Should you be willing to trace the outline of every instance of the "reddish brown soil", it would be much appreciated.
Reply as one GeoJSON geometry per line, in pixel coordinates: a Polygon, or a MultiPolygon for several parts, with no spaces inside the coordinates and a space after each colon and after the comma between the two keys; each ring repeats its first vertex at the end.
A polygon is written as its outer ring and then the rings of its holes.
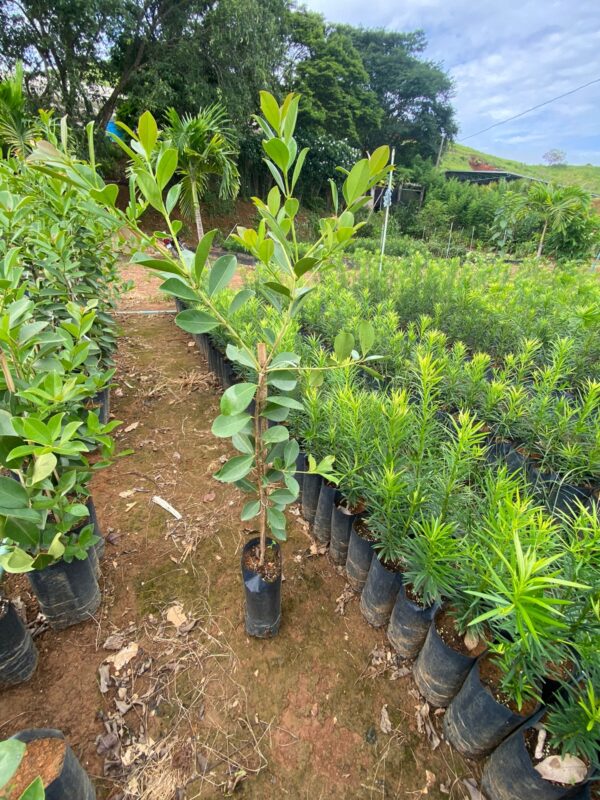
{"type": "MultiPolygon", "coordinates": [[[[107,733],[103,721],[115,712],[115,689],[100,693],[98,669],[109,653],[101,647],[108,636],[131,626],[124,641],[140,644],[139,667],[131,679],[138,698],[146,695],[142,661],[160,645],[170,658],[163,674],[173,674],[184,661],[177,648],[185,639],[197,648],[185,661],[185,671],[164,687],[153,711],[147,699],[144,713],[135,706],[122,714],[128,730],[137,733],[142,723],[157,743],[176,736],[170,758],[156,745],[158,777],[172,770],[174,783],[150,793],[132,792],[127,798],[167,800],[186,784],[185,775],[200,770],[200,776],[181,798],[222,797],[225,792],[250,800],[269,797],[370,800],[421,797],[425,785],[431,800],[461,800],[470,797],[460,778],[477,773],[444,743],[432,752],[426,734],[418,732],[416,709],[422,703],[409,675],[392,680],[386,666],[386,632],[373,629],[363,620],[356,598],[346,604],[344,617],[334,612],[346,580],[327,558],[316,556],[305,525],[294,512],[290,514],[289,539],[283,546],[283,624],[277,638],[267,641],[249,639],[244,630],[240,554],[249,532],[238,519],[244,498],[235,487],[218,483],[211,477],[228,453],[227,445],[209,433],[218,408],[219,392],[189,337],[174,326],[172,315],[123,315],[112,413],[122,421],[118,447],[134,451],[94,478],[93,495],[101,527],[109,537],[102,569],[103,603],[95,619],[62,632],[46,630],[36,639],[40,655],[38,670],[27,684],[0,693],[0,738],[30,727],[60,728],[95,782],[99,799],[123,796],[121,777],[103,775],[104,758],[96,740],[107,733]],[[204,618],[189,634],[167,637],[163,612],[177,602],[189,617],[204,618]],[[244,769],[230,769],[228,785],[210,782],[224,756],[214,756],[216,736],[226,737],[219,751],[244,769]],[[183,516],[179,523],[151,500],[158,494],[183,516]],[[384,734],[379,725],[386,704],[393,731],[384,734]],[[384,652],[383,667],[372,667],[371,652],[384,652]],[[172,701],[175,693],[184,698],[176,715],[172,701]],[[227,696],[226,687],[235,684],[235,695],[227,696]],[[230,653],[225,661],[215,647],[230,653]],[[252,753],[245,746],[252,733],[252,753]]],[[[35,616],[35,602],[29,595],[26,579],[9,579],[7,595],[23,597],[30,620],[35,616]]],[[[146,290],[139,284],[137,299],[139,306],[146,290]]]]}
{"type": "Polygon", "coordinates": [[[36,778],[41,777],[44,787],[49,786],[61,773],[66,750],[66,743],[64,739],[55,738],[34,740],[27,745],[25,753],[17,772],[10,783],[11,789],[8,793],[7,800],[17,800],[36,778]]]}
{"type": "Polygon", "coordinates": [[[281,559],[279,550],[275,551],[271,548],[267,548],[264,563],[260,564],[260,548],[258,545],[251,548],[245,553],[244,560],[245,567],[255,573],[260,574],[265,582],[272,583],[276,581],[281,573],[281,559]]]}
{"type": "Polygon", "coordinates": [[[484,641],[480,640],[477,646],[470,650],[466,647],[463,636],[460,635],[456,629],[451,608],[444,609],[436,615],[435,622],[437,631],[445,643],[450,647],[463,655],[475,657],[479,655],[485,650],[486,646],[484,641]]]}

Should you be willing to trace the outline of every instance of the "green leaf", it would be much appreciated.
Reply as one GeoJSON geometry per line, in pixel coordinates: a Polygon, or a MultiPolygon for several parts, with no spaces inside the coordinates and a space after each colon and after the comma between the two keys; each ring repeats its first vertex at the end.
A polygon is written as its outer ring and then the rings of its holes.
{"type": "Polygon", "coordinates": [[[274,537],[280,540],[285,540],[285,535],[286,519],[284,513],[275,508],[267,508],[267,521],[270,529],[274,537]]]}
{"type": "Polygon", "coordinates": [[[231,344],[228,344],[226,348],[226,356],[232,361],[243,365],[244,366],[252,368],[256,368],[256,364],[251,357],[246,351],[231,344]]]}
{"type": "Polygon", "coordinates": [[[0,789],[6,786],[17,770],[24,756],[26,748],[25,743],[15,739],[9,739],[4,741],[0,742],[0,789]]]}
{"type": "Polygon", "coordinates": [[[299,177],[306,157],[309,151],[309,147],[306,147],[301,150],[296,162],[293,173],[291,185],[291,190],[293,191],[299,177]]]}
{"type": "Polygon", "coordinates": [[[162,214],[162,196],[158,185],[154,178],[149,173],[141,172],[136,174],[136,180],[139,187],[146,200],[158,211],[162,214]]]}
{"type": "Polygon", "coordinates": [[[0,514],[10,516],[11,510],[28,508],[29,502],[28,494],[24,487],[18,482],[10,478],[4,476],[0,476],[0,514]]]}
{"type": "Polygon", "coordinates": [[[287,444],[285,448],[284,455],[284,459],[286,466],[295,466],[296,460],[299,454],[300,450],[298,442],[294,439],[291,439],[287,444]]]}
{"type": "Polygon", "coordinates": [[[372,324],[367,321],[361,321],[358,326],[358,332],[361,351],[362,355],[366,356],[369,351],[372,347],[375,339],[375,332],[372,324]]]}
{"type": "Polygon", "coordinates": [[[267,430],[263,435],[263,442],[267,444],[273,444],[289,440],[289,430],[284,426],[277,425],[267,429],[267,430]]]}
{"type": "Polygon", "coordinates": [[[278,422],[283,422],[289,417],[289,408],[267,403],[261,416],[271,421],[278,422]]]}
{"type": "Polygon", "coordinates": [[[239,414],[245,410],[253,399],[256,393],[257,385],[252,383],[238,383],[228,388],[221,397],[220,406],[222,414],[229,416],[239,414]]]}
{"type": "Polygon", "coordinates": [[[295,198],[288,198],[285,203],[285,210],[289,217],[292,218],[297,214],[299,207],[299,201],[295,198]]]}
{"type": "Polygon", "coordinates": [[[273,186],[269,192],[267,199],[267,203],[269,211],[274,218],[279,210],[281,202],[281,195],[280,191],[277,186],[273,186]]]}
{"type": "Polygon", "coordinates": [[[254,454],[254,446],[253,439],[248,435],[244,433],[236,433],[231,438],[232,442],[231,442],[235,449],[244,454],[254,454]]]}
{"type": "Polygon", "coordinates": [[[369,159],[369,168],[371,175],[376,175],[382,171],[387,165],[389,160],[390,154],[389,146],[385,145],[382,145],[373,152],[369,159]]]}
{"type": "Polygon", "coordinates": [[[239,311],[243,306],[250,298],[254,296],[254,291],[250,289],[242,289],[236,294],[231,303],[228,310],[228,315],[232,315],[239,311]]]}
{"type": "Polygon", "coordinates": [[[297,277],[300,277],[304,274],[310,270],[318,263],[319,263],[319,259],[312,257],[305,257],[297,261],[294,267],[294,271],[297,277]]]}
{"type": "Polygon", "coordinates": [[[273,163],[267,159],[264,160],[273,178],[283,194],[285,194],[285,186],[281,176],[277,169],[273,163]]]}
{"type": "Polygon", "coordinates": [[[343,190],[344,196],[348,205],[352,205],[357,200],[364,194],[367,188],[370,176],[369,163],[366,159],[362,159],[354,165],[346,179],[343,186],[343,190]]]}
{"type": "Polygon", "coordinates": [[[140,141],[148,157],[150,157],[158,138],[158,130],[156,121],[149,111],[145,111],[139,119],[137,132],[140,141]]]}
{"type": "Polygon", "coordinates": [[[194,259],[194,276],[198,284],[199,282],[206,263],[214,238],[217,233],[217,229],[213,229],[204,235],[197,247],[194,259]]]}
{"type": "Polygon", "coordinates": [[[217,259],[213,265],[209,274],[208,289],[208,293],[211,297],[226,287],[232,279],[235,273],[237,266],[237,258],[233,255],[224,255],[217,259]]]}
{"type": "Polygon", "coordinates": [[[235,456],[228,461],[214,476],[219,481],[227,483],[232,483],[242,479],[251,471],[254,465],[254,455],[243,455],[241,456],[235,456]]]}
{"type": "Polygon", "coordinates": [[[166,197],[165,204],[168,213],[171,214],[177,203],[179,199],[182,190],[183,184],[181,183],[177,183],[169,189],[166,197]]]}
{"type": "Polygon", "coordinates": [[[114,208],[118,195],[118,186],[114,184],[108,184],[102,188],[104,189],[90,189],[90,196],[100,204],[114,208]]]}
{"type": "Polygon", "coordinates": [[[260,510],[260,503],[257,499],[252,501],[248,501],[244,506],[241,513],[240,518],[243,521],[247,521],[255,517],[259,514],[260,510]]]}
{"type": "Polygon", "coordinates": [[[159,259],[147,256],[145,253],[137,252],[131,259],[131,263],[136,264],[140,264],[149,269],[161,272],[179,275],[183,274],[181,267],[177,264],[171,261],[164,259],[159,259]]]}
{"type": "Polygon", "coordinates": [[[166,148],[161,154],[158,160],[156,170],[156,178],[160,189],[164,189],[172,177],[177,167],[178,159],[178,151],[174,148],[166,148]]]}
{"type": "Polygon", "coordinates": [[[267,383],[282,391],[292,391],[297,386],[297,380],[293,372],[286,370],[267,371],[267,383]]]}
{"type": "Polygon", "coordinates": [[[232,415],[221,415],[217,416],[212,425],[212,434],[220,438],[228,438],[236,434],[241,432],[252,418],[249,414],[234,414],[232,415]]]}
{"type": "Polygon", "coordinates": [[[41,482],[53,472],[57,464],[56,456],[52,453],[47,453],[40,456],[35,459],[31,483],[34,485],[41,482]]]}
{"type": "Polygon", "coordinates": [[[199,302],[199,296],[188,285],[178,278],[171,278],[160,285],[160,290],[170,295],[192,302],[199,302]]]}
{"type": "Polygon", "coordinates": [[[276,100],[268,91],[262,90],[260,92],[260,106],[263,114],[266,120],[273,129],[278,132],[281,118],[280,114],[280,110],[276,100]]]}
{"type": "Polygon", "coordinates": [[[324,381],[324,375],[323,371],[314,369],[308,372],[308,378],[309,386],[313,388],[318,388],[323,385],[324,381]]]}
{"type": "Polygon", "coordinates": [[[44,800],[45,796],[45,791],[43,782],[41,777],[37,777],[27,788],[21,795],[18,800],[44,800]]]}
{"type": "Polygon", "coordinates": [[[221,325],[218,321],[205,312],[194,309],[188,309],[178,314],[175,319],[177,325],[186,332],[194,334],[200,334],[208,332],[221,325]]]}
{"type": "Polygon", "coordinates": [[[354,347],[354,337],[350,334],[345,332],[341,332],[334,338],[334,351],[338,361],[344,361],[349,358],[354,347]]]}
{"type": "Polygon", "coordinates": [[[265,281],[264,285],[273,291],[287,298],[290,298],[290,292],[288,288],[282,284],[274,281],[265,281]]]}
{"type": "Polygon", "coordinates": [[[280,170],[285,174],[287,171],[287,167],[290,155],[288,147],[284,141],[278,138],[274,138],[267,141],[263,140],[262,144],[265,151],[269,157],[280,170]]]}
{"type": "Polygon", "coordinates": [[[275,405],[297,410],[304,411],[304,406],[297,400],[291,397],[286,396],[274,395],[270,395],[268,398],[268,402],[275,405]]]}

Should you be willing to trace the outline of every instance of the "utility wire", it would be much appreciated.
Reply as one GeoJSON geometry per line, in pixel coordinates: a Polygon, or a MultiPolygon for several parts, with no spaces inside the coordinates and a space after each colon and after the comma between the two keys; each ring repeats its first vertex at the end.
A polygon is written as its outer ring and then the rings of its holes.
{"type": "Polygon", "coordinates": [[[477,132],[457,140],[462,142],[486,132],[496,127],[521,117],[533,111],[570,95],[593,84],[600,83],[600,77],[590,81],[571,90],[534,106],[522,112],[495,123],[477,132]]]}

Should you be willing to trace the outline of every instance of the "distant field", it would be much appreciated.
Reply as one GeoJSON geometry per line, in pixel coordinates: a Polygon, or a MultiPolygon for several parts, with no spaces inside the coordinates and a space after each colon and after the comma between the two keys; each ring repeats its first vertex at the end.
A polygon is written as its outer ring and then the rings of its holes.
{"type": "Polygon", "coordinates": [[[470,169],[469,158],[474,157],[499,168],[525,175],[542,179],[565,185],[577,185],[600,195],[600,166],[582,165],[550,166],[540,165],[531,165],[521,162],[495,156],[458,144],[451,144],[442,161],[442,169],[470,169]]]}

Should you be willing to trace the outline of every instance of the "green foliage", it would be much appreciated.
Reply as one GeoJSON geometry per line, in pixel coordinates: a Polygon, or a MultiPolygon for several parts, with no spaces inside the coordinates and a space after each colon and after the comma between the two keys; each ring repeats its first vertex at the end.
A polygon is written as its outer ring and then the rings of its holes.
{"type": "Polygon", "coordinates": [[[589,673],[583,680],[564,686],[562,692],[558,692],[543,722],[550,734],[550,741],[552,746],[565,754],[577,755],[587,760],[588,764],[596,764],[600,745],[600,699],[597,695],[597,688],[599,684],[598,665],[589,664],[588,669],[589,673]]]}
{"type": "MultiPolygon", "coordinates": [[[[26,747],[25,743],[15,739],[0,741],[0,792],[3,798],[6,790],[10,789],[11,784],[11,780],[15,774],[25,754],[26,747]]],[[[44,800],[45,796],[44,787],[41,778],[37,777],[30,785],[16,800],[44,800]]]]}

